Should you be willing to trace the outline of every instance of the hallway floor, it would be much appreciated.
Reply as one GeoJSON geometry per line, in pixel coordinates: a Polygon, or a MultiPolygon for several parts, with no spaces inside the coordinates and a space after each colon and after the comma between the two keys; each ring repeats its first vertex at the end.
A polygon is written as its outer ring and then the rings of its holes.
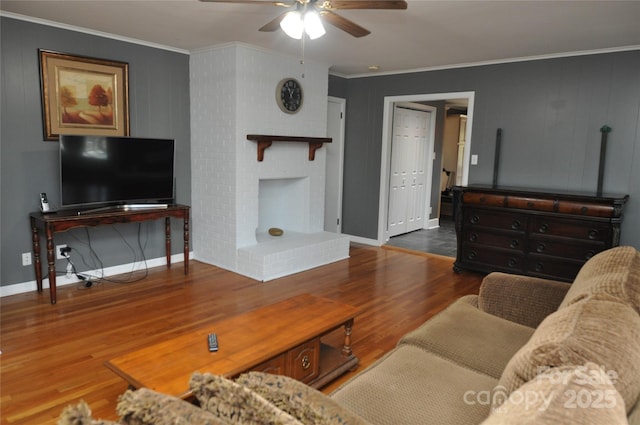
{"type": "Polygon", "coordinates": [[[450,218],[446,218],[440,221],[440,227],[433,229],[423,229],[408,233],[392,237],[387,243],[388,245],[416,251],[424,252],[456,258],[456,239],[454,223],[450,218]]]}

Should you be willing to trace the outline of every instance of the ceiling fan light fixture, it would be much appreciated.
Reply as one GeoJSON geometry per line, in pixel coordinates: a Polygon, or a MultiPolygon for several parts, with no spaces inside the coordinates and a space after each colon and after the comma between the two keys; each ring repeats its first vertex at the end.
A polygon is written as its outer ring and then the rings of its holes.
{"type": "Polygon", "coordinates": [[[307,34],[311,40],[317,39],[327,33],[320,19],[318,12],[315,10],[308,10],[304,16],[304,29],[307,34]]]}
{"type": "Polygon", "coordinates": [[[280,26],[285,33],[290,37],[296,39],[301,39],[305,26],[300,13],[297,11],[292,11],[287,13],[280,23],[280,26]]]}

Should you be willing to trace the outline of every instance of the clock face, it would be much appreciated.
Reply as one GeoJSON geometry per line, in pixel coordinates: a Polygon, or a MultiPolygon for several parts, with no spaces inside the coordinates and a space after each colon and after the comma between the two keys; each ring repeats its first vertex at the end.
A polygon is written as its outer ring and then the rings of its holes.
{"type": "Polygon", "coordinates": [[[302,88],[299,82],[292,78],[283,79],[278,85],[276,92],[276,99],[279,107],[284,112],[292,114],[298,112],[302,105],[303,99],[303,93],[302,88]]]}

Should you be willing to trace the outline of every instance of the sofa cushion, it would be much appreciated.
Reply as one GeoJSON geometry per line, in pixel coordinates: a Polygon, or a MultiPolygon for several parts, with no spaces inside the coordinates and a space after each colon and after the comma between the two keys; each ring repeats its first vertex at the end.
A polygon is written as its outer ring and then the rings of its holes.
{"type": "Polygon", "coordinates": [[[619,425],[627,423],[624,401],[603,369],[594,363],[588,363],[583,366],[567,366],[550,369],[525,384],[511,394],[504,404],[493,411],[489,417],[481,425],[538,425],[583,424],[619,425]]]}
{"type": "Polygon", "coordinates": [[[533,333],[534,329],[498,317],[482,311],[463,300],[458,300],[429,320],[418,328],[401,338],[399,345],[414,345],[478,371],[499,379],[505,367],[511,358],[529,339],[533,333]]]}
{"type": "Polygon", "coordinates": [[[559,307],[563,308],[572,303],[581,299],[590,294],[599,293],[605,293],[620,299],[629,304],[640,314],[640,252],[629,246],[621,246],[604,251],[596,255],[584,264],[559,307]]]}
{"type": "Polygon", "coordinates": [[[478,394],[490,391],[497,383],[496,379],[453,362],[412,345],[401,345],[387,354],[364,371],[331,393],[331,398],[370,422],[378,425],[477,424],[489,415],[490,404],[478,398],[478,394]]]}
{"type": "Polygon", "coordinates": [[[172,425],[179,424],[202,425],[230,425],[227,421],[201,409],[194,405],[181,399],[144,388],[140,388],[136,391],[128,390],[120,396],[116,409],[121,418],[122,425],[172,425]]]}
{"type": "Polygon", "coordinates": [[[293,416],[306,425],[369,425],[369,423],[342,406],[328,396],[290,377],[259,372],[249,372],[239,376],[235,382],[248,388],[260,395],[277,407],[293,416]]]}
{"type": "Polygon", "coordinates": [[[208,373],[195,372],[192,376],[189,383],[190,388],[202,408],[218,417],[223,418],[230,424],[257,425],[303,425],[296,418],[279,409],[264,398],[251,390],[224,377],[208,373]]]}
{"type": "Polygon", "coordinates": [[[589,361],[600,365],[607,371],[615,374],[614,384],[622,396],[628,409],[634,406],[640,393],[640,316],[628,305],[615,298],[605,294],[594,294],[582,299],[547,317],[536,330],[527,344],[515,354],[503,372],[500,382],[509,394],[528,381],[534,379],[540,370],[547,367],[581,365],[589,361]]]}

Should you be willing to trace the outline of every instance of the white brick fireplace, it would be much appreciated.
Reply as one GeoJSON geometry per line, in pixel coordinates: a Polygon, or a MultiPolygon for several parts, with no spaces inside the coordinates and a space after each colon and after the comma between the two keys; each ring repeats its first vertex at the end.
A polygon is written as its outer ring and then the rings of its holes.
{"type": "Polygon", "coordinates": [[[326,66],[315,63],[300,65],[298,59],[282,56],[245,45],[233,44],[193,53],[190,62],[191,81],[192,239],[195,258],[256,279],[265,281],[343,259],[348,257],[349,238],[323,231],[326,155],[322,148],[317,150],[313,161],[309,161],[309,147],[307,143],[275,142],[264,153],[263,161],[257,160],[257,143],[246,139],[247,134],[259,134],[306,137],[324,137],[326,133],[327,86],[328,70],[326,66]],[[292,115],[282,113],[275,102],[275,89],[278,82],[284,77],[295,77],[301,82],[304,92],[304,103],[299,113],[292,115]],[[266,231],[272,227],[282,228],[285,233],[279,237],[270,236],[266,231]]]}

